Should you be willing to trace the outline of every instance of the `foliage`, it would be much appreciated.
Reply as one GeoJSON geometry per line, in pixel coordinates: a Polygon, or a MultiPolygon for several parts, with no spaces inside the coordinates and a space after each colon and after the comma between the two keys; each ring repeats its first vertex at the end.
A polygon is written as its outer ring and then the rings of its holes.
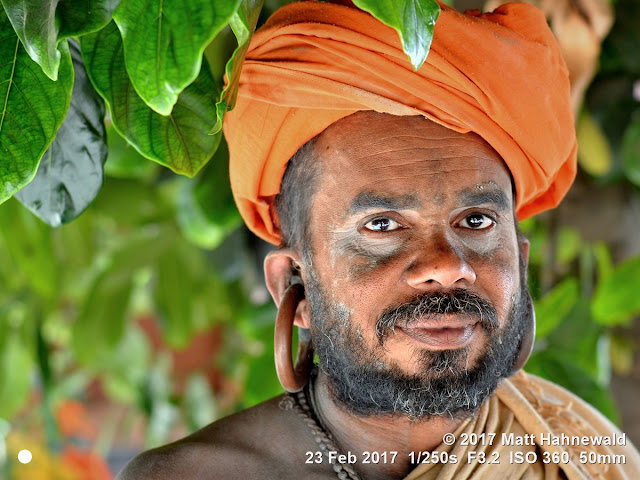
{"type": "MultiPolygon", "coordinates": [[[[94,0],[81,2],[37,2],[4,1],[0,14],[0,179],[0,267],[0,476],[2,472],[3,439],[10,438],[2,418],[9,419],[14,433],[34,422],[45,425],[47,445],[61,450],[66,438],[54,413],[66,398],[86,399],[90,384],[96,381],[110,401],[144,413],[146,447],[169,441],[173,425],[184,423],[191,431],[226,413],[258,402],[281,391],[273,367],[273,322],[275,313],[262,282],[260,261],[265,250],[241,226],[228,183],[228,151],[221,131],[224,113],[233,106],[239,72],[253,31],[275,5],[257,0],[203,2],[191,0],[185,3],[219,9],[206,19],[193,18],[182,23],[167,9],[165,25],[150,25],[157,2],[94,0]],[[222,336],[197,368],[180,371],[180,351],[222,336]],[[189,52],[179,59],[169,57],[167,45],[189,52]],[[153,73],[147,82],[140,58],[151,62],[153,73]],[[53,230],[21,207],[20,202],[50,225],[63,225],[53,230]],[[21,25],[25,13],[38,22],[21,25]],[[152,35],[154,40],[145,46],[140,35],[152,35]],[[222,74],[231,80],[223,89],[222,74]],[[176,177],[164,167],[186,175],[176,177]]],[[[629,327],[640,311],[636,293],[640,271],[638,257],[614,264],[615,246],[586,241],[578,230],[557,225],[551,214],[522,224],[531,242],[530,280],[538,321],[536,349],[526,368],[578,393],[615,420],[618,416],[607,389],[611,371],[628,372],[636,346],[628,337],[629,327]]],[[[640,181],[640,106],[633,93],[640,66],[637,60],[640,38],[634,23],[638,7],[632,0],[617,0],[617,23],[604,45],[600,71],[589,91],[579,117],[580,166],[594,189],[612,184],[636,194],[640,181]]],[[[421,61],[437,11],[424,16],[418,11],[433,8],[433,2],[355,1],[398,30],[414,65],[421,61]]],[[[104,441],[101,452],[106,455],[111,443],[104,441]]],[[[58,465],[61,460],[51,457],[46,465],[58,465]]]]}
{"type": "MultiPolygon", "coordinates": [[[[173,425],[185,424],[194,430],[233,410],[247,391],[255,400],[261,391],[275,392],[279,385],[272,369],[262,376],[249,380],[254,365],[271,364],[265,358],[273,357],[272,326],[275,314],[250,251],[248,232],[238,229],[237,212],[232,209],[220,226],[222,233],[213,251],[205,251],[185,241],[179,219],[185,207],[181,200],[187,191],[196,205],[202,179],[167,178],[159,168],[135,179],[107,176],[103,190],[81,218],[55,230],[44,224],[11,199],[0,210],[0,406],[0,418],[12,419],[12,431],[21,431],[35,419],[50,426],[46,440],[54,451],[64,441],[53,414],[67,398],[87,399],[89,384],[98,381],[101,389],[112,403],[136,407],[147,416],[146,440],[148,447],[168,441],[173,425]],[[176,353],[212,330],[222,333],[224,342],[207,353],[199,366],[183,370],[176,353]],[[256,319],[263,326],[251,329],[256,319]]],[[[216,197],[227,200],[226,208],[233,208],[228,182],[222,183],[216,197]]],[[[111,127],[107,134],[118,135],[111,127]]],[[[0,451],[4,434],[0,433],[0,451]]]]}
{"type": "Polygon", "coordinates": [[[369,12],[379,20],[388,25],[392,26],[400,35],[404,50],[408,55],[413,66],[417,70],[427,57],[430,47],[435,24],[440,12],[440,8],[436,3],[429,0],[411,0],[403,2],[399,2],[392,0],[355,0],[354,3],[360,8],[369,12]]]}
{"type": "MultiPolygon", "coordinates": [[[[263,6],[262,0],[188,0],[181,2],[126,0],[92,0],[88,2],[26,1],[6,0],[0,10],[0,102],[3,106],[0,116],[0,204],[36,179],[35,184],[17,198],[49,225],[56,226],[75,219],[96,196],[102,184],[104,157],[108,148],[104,127],[104,109],[95,92],[104,100],[116,130],[145,157],[186,176],[195,176],[209,161],[219,146],[224,115],[234,105],[241,68],[263,6]],[[226,35],[222,32],[228,26],[237,39],[237,45],[230,53],[226,48],[226,35]],[[81,58],[72,42],[73,68],[69,51],[70,37],[78,38],[81,48],[81,58]],[[204,50],[216,51],[217,55],[207,55],[217,65],[209,65],[204,50]],[[222,89],[224,72],[229,83],[222,89]],[[93,87],[87,84],[85,69],[93,87]]],[[[414,67],[418,68],[426,59],[440,7],[435,0],[407,0],[396,2],[381,0],[357,0],[357,4],[397,30],[414,67]]]]}

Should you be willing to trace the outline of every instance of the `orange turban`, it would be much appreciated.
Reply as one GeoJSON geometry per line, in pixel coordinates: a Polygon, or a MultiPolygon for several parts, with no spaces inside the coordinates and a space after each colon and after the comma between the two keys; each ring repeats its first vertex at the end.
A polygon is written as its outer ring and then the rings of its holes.
{"type": "Polygon", "coordinates": [[[482,16],[476,11],[462,14],[444,5],[435,26],[434,38],[425,64],[416,73],[403,50],[397,32],[359,9],[330,3],[300,2],[287,5],[276,12],[254,36],[241,74],[237,104],[225,119],[225,135],[229,143],[231,186],[240,212],[249,228],[264,240],[278,245],[281,241],[273,206],[288,160],[305,143],[336,121],[358,111],[369,110],[397,115],[422,115],[457,132],[475,132],[485,139],[505,161],[515,181],[517,215],[521,219],[556,206],[568,190],[575,176],[577,147],[570,98],[568,73],[560,51],[541,11],[527,4],[508,4],[482,16]]]}

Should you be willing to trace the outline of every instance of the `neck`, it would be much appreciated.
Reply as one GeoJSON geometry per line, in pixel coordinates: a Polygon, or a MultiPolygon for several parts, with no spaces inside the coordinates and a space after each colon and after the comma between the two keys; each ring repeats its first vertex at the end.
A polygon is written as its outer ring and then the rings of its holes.
{"type": "Polygon", "coordinates": [[[454,432],[465,420],[438,417],[416,421],[404,415],[362,417],[351,413],[339,404],[330,390],[327,377],[323,372],[319,371],[314,390],[315,412],[323,426],[328,429],[342,454],[353,453],[358,461],[353,465],[358,473],[367,480],[388,479],[403,479],[416,465],[411,463],[412,451],[414,460],[419,452],[430,452],[442,443],[444,434],[454,432]],[[375,452],[380,455],[380,461],[376,463],[364,463],[367,456],[362,452],[375,452]]]}

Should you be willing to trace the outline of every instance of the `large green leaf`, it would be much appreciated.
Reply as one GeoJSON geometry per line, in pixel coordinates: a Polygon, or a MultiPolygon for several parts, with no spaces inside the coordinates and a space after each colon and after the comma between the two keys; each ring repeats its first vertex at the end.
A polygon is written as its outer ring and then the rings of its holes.
{"type": "Polygon", "coordinates": [[[579,297],[579,288],[577,279],[570,277],[557,285],[547,294],[541,299],[535,303],[536,319],[536,338],[544,338],[559,325],[562,320],[576,303],[579,297]]]}
{"type": "Polygon", "coordinates": [[[228,147],[224,140],[214,156],[204,169],[193,179],[185,179],[177,197],[178,204],[176,210],[178,224],[183,235],[190,241],[201,248],[210,249],[216,248],[226,237],[230,233],[240,225],[241,219],[234,201],[230,186],[229,177],[228,147]]]}
{"type": "Polygon", "coordinates": [[[250,41],[254,33],[263,4],[263,0],[241,0],[240,4],[237,10],[231,18],[230,25],[238,41],[238,46],[227,63],[225,69],[227,80],[227,84],[221,93],[217,106],[217,121],[211,133],[214,134],[221,130],[225,113],[234,108],[237,95],[237,92],[241,70],[249,47],[250,41]]]}
{"type": "Polygon", "coordinates": [[[81,214],[101,189],[103,180],[103,166],[107,153],[106,136],[104,124],[105,105],[88,80],[77,43],[69,41],[75,75],[71,105],[66,117],[54,140],[41,161],[33,181],[16,194],[16,198],[46,223],[54,227],[72,220],[81,214]]]}
{"type": "Polygon", "coordinates": [[[640,313],[640,297],[638,293],[638,285],[640,285],[640,255],[620,264],[606,278],[599,282],[595,290],[591,307],[591,311],[595,319],[603,325],[625,324],[635,315],[640,313]]]}
{"type": "Polygon", "coordinates": [[[67,0],[60,0],[56,13],[58,14],[60,25],[59,38],[77,36],[97,31],[107,25],[111,19],[113,13],[121,0],[85,0],[81,1],[67,0]]]}
{"type": "Polygon", "coordinates": [[[209,134],[216,120],[216,105],[217,87],[210,73],[208,66],[204,65],[195,81],[181,93],[170,115],[165,117],[150,109],[136,93],[126,72],[120,33],[112,21],[101,31],[83,36],[81,40],[81,48],[88,74],[94,86],[107,103],[113,124],[119,133],[123,136],[145,156],[182,174],[193,176],[211,157],[219,143],[219,138],[209,134]]]}
{"type": "Polygon", "coordinates": [[[126,67],[136,92],[154,110],[164,115],[170,114],[180,92],[195,80],[200,70],[203,51],[207,45],[228,22],[238,7],[239,0],[190,0],[181,2],[160,0],[123,0],[120,6],[114,14],[114,19],[122,34],[126,67]]]}
{"type": "Polygon", "coordinates": [[[29,55],[35,62],[39,64],[46,75],[52,80],[57,80],[59,67],[61,59],[61,52],[58,48],[58,44],[63,38],[95,31],[107,24],[119,0],[85,0],[81,2],[73,2],[69,0],[3,0],[3,5],[12,25],[29,55]]]}
{"type": "Polygon", "coordinates": [[[383,23],[392,27],[399,33],[404,50],[416,70],[424,63],[430,48],[435,24],[440,12],[440,8],[436,0],[353,0],[355,5],[371,14],[383,23]]]}
{"type": "Polygon", "coordinates": [[[546,347],[544,351],[560,351],[574,364],[580,367],[603,386],[608,380],[609,374],[608,368],[602,357],[604,355],[608,356],[608,352],[603,352],[601,346],[604,333],[603,327],[595,323],[590,314],[590,305],[586,299],[579,299],[568,313],[564,316],[563,321],[539,344],[546,347]]]}
{"type": "Polygon", "coordinates": [[[57,49],[58,37],[58,27],[55,16],[55,11],[59,0],[3,0],[3,5],[11,23],[26,50],[31,58],[40,65],[45,74],[52,80],[57,80],[59,67],[61,59],[61,52],[57,49]]]}
{"type": "Polygon", "coordinates": [[[36,172],[40,160],[63,121],[70,104],[73,81],[73,72],[71,60],[66,41],[60,45],[61,55],[59,78],[57,82],[51,81],[28,55],[14,32],[4,11],[0,8],[0,204],[31,181],[36,172]]]}

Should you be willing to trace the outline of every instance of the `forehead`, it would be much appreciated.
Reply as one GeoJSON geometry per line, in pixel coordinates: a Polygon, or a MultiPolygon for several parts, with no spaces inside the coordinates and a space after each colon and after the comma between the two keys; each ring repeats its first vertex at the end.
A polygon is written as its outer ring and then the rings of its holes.
{"type": "Polygon", "coordinates": [[[462,134],[441,126],[423,117],[404,117],[372,112],[359,112],[333,124],[320,135],[316,143],[316,151],[322,164],[321,183],[318,194],[326,201],[341,203],[359,198],[356,203],[369,195],[378,198],[387,196],[415,204],[420,201],[437,204],[456,197],[465,197],[460,192],[479,191],[503,191],[511,201],[511,176],[501,157],[484,140],[474,133],[462,134]]]}

